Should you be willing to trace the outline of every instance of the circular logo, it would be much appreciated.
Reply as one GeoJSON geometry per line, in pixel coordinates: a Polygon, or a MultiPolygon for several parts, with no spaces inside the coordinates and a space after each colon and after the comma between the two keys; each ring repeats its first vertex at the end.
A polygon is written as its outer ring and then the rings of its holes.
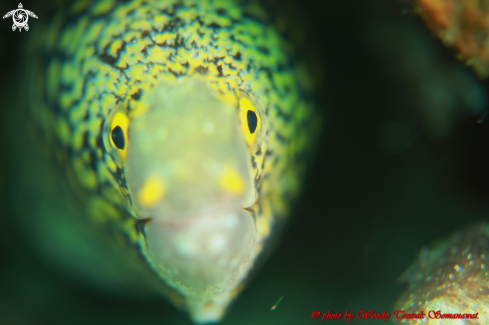
{"type": "Polygon", "coordinates": [[[17,27],[23,27],[27,24],[28,18],[28,16],[25,10],[23,9],[17,9],[13,15],[13,19],[14,23],[17,27]]]}
{"type": "Polygon", "coordinates": [[[12,30],[12,31],[19,30],[19,33],[24,28],[27,32],[29,29],[29,27],[27,23],[28,21],[28,17],[30,16],[37,19],[38,17],[31,11],[24,9],[23,10],[23,6],[20,2],[18,8],[19,9],[15,9],[8,12],[1,18],[4,19],[12,16],[13,21],[12,30]]]}

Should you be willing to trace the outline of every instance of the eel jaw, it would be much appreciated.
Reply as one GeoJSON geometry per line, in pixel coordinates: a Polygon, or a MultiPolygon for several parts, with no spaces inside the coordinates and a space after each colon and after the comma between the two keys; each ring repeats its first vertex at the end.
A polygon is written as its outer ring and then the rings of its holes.
{"type": "Polygon", "coordinates": [[[222,319],[228,306],[232,301],[239,289],[239,285],[246,277],[253,264],[253,248],[255,244],[255,227],[253,219],[250,213],[243,209],[223,211],[212,214],[206,214],[176,222],[171,222],[155,219],[145,226],[146,241],[153,264],[157,266],[160,275],[170,287],[174,288],[184,297],[187,308],[194,322],[199,323],[217,322],[222,319]]]}

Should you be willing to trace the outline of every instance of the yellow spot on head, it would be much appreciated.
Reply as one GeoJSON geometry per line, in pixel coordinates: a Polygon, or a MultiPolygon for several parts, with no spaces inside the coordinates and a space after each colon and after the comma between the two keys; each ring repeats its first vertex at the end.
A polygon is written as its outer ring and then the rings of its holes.
{"type": "Polygon", "coordinates": [[[164,185],[162,181],[156,177],[152,176],[147,178],[143,184],[138,194],[139,201],[143,206],[148,208],[156,205],[160,199],[164,197],[166,191],[164,185]]]}
{"type": "Polygon", "coordinates": [[[220,179],[220,183],[221,187],[232,194],[237,195],[241,194],[243,192],[244,188],[244,181],[237,171],[234,169],[230,168],[226,168],[224,172],[221,176],[220,179]]]}

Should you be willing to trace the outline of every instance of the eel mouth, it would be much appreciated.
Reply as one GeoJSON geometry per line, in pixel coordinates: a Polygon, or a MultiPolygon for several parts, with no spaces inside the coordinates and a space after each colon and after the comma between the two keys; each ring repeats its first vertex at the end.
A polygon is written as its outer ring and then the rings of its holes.
{"type": "Polygon", "coordinates": [[[252,216],[248,210],[239,209],[226,209],[179,220],[163,220],[156,218],[146,225],[146,239],[150,254],[169,285],[180,291],[183,295],[203,298],[223,290],[235,282],[242,266],[248,263],[250,255],[255,239],[255,226],[252,216]]]}

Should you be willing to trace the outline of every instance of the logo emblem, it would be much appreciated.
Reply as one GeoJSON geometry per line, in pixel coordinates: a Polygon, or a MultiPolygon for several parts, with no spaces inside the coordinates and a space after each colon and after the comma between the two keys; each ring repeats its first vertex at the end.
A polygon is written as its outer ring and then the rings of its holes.
{"type": "Polygon", "coordinates": [[[23,9],[23,5],[19,2],[18,8],[9,12],[3,16],[3,19],[12,16],[14,24],[12,26],[12,30],[15,31],[18,27],[18,29],[20,33],[23,27],[27,32],[29,29],[29,27],[27,23],[28,21],[28,16],[30,16],[37,19],[38,18],[33,12],[23,9]]]}

